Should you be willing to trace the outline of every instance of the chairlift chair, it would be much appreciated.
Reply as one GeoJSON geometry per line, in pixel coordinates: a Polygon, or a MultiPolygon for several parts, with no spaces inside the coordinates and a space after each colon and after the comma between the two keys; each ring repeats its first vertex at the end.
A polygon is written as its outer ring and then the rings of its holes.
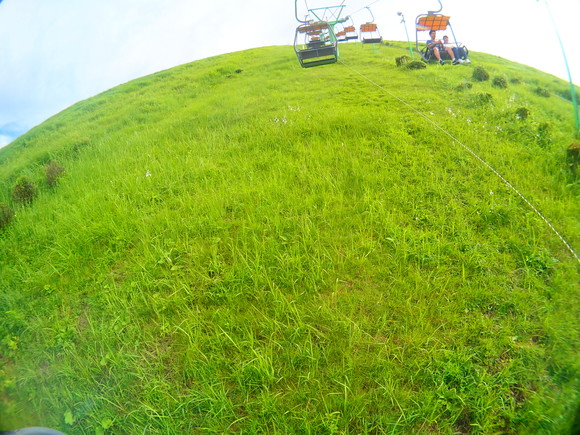
{"type": "Polygon", "coordinates": [[[338,42],[346,42],[347,40],[346,31],[344,27],[344,26],[341,25],[342,30],[337,31],[336,27],[334,30],[335,32],[335,36],[338,42]]]}
{"type": "Polygon", "coordinates": [[[321,21],[316,22],[308,22],[301,25],[296,29],[294,44],[294,49],[301,66],[305,68],[334,63],[337,62],[338,56],[337,40],[331,25],[327,22],[321,21]]]}
{"type": "Polygon", "coordinates": [[[374,16],[372,12],[368,6],[365,8],[368,9],[372,17],[371,21],[361,25],[360,30],[361,39],[363,44],[374,43],[382,43],[382,37],[378,31],[378,27],[376,23],[374,23],[374,16]]]}
{"type": "Polygon", "coordinates": [[[357,40],[359,37],[356,31],[356,29],[354,25],[352,25],[344,28],[344,29],[346,33],[346,37],[347,41],[352,40],[357,40]]]}
{"type": "Polygon", "coordinates": [[[296,30],[294,44],[294,49],[301,66],[305,68],[334,63],[337,62],[339,55],[337,38],[334,30],[334,26],[345,22],[347,18],[340,18],[345,5],[324,7],[322,8],[308,9],[308,16],[302,21],[298,16],[298,0],[295,0],[295,15],[298,22],[302,23],[296,30]],[[312,15],[317,21],[307,18],[312,15]]]}
{"type": "Polygon", "coordinates": [[[348,25],[344,27],[344,31],[346,32],[346,40],[348,41],[353,40],[357,40],[359,37],[358,32],[357,34],[356,28],[351,16],[348,16],[346,20],[350,21],[349,25],[348,25]]]}
{"type": "MultiPolygon", "coordinates": [[[[439,13],[441,11],[430,11],[426,14],[417,15],[415,26],[416,32],[416,49],[427,63],[436,60],[433,50],[425,46],[420,47],[420,44],[425,44],[430,39],[426,38],[420,38],[420,36],[425,34],[420,32],[430,32],[431,30],[442,31],[450,30],[453,40],[449,42],[457,47],[462,47],[467,55],[468,51],[467,48],[458,43],[450,22],[450,17],[439,13]]],[[[451,60],[446,50],[440,50],[441,59],[446,60],[451,60]]]]}

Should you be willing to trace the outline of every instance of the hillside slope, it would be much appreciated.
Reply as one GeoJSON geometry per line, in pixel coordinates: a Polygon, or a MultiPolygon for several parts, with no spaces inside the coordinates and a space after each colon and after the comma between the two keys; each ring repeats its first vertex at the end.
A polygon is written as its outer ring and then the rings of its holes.
{"type": "Polygon", "coordinates": [[[579,184],[568,169],[564,151],[574,134],[571,104],[556,95],[565,93],[566,83],[530,68],[476,52],[470,66],[432,66],[418,71],[395,66],[394,59],[405,52],[395,47],[342,46],[342,64],[301,70],[290,47],[265,47],[198,61],[124,84],[61,112],[0,151],[0,201],[17,212],[0,236],[0,430],[42,424],[70,433],[190,433],[194,432],[371,433],[571,433],[578,406],[578,262],[542,220],[490,170],[426,118],[430,118],[489,163],[531,201],[576,249],[580,246],[579,184]],[[37,187],[31,204],[19,204],[12,192],[24,176],[37,187]],[[66,171],[54,185],[46,180],[45,167],[51,162],[66,171]],[[492,77],[480,83],[471,77],[476,66],[483,66],[492,77]]]}

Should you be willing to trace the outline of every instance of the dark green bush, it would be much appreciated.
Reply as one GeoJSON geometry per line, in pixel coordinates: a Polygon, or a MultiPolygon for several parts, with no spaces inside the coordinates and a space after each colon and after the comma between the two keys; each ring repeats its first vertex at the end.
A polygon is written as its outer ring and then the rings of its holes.
{"type": "Polygon", "coordinates": [[[426,64],[424,62],[420,61],[413,61],[409,63],[405,66],[409,69],[424,69],[426,68],[426,64]]]}
{"type": "Polygon", "coordinates": [[[490,77],[488,72],[483,67],[479,66],[474,69],[472,76],[473,79],[477,81],[485,81],[489,80],[490,77]]]}
{"type": "Polygon", "coordinates": [[[488,93],[485,92],[474,95],[473,99],[476,106],[483,106],[491,104],[493,104],[493,96],[488,93]]]}
{"type": "Polygon", "coordinates": [[[492,83],[493,86],[501,89],[505,89],[508,87],[508,83],[506,78],[502,76],[495,76],[492,83]]]}
{"type": "Polygon", "coordinates": [[[12,195],[13,200],[17,203],[22,204],[30,204],[38,192],[36,186],[28,177],[24,176],[19,178],[13,188],[12,195]]]}
{"type": "Polygon", "coordinates": [[[9,224],[14,216],[14,211],[7,205],[3,203],[0,203],[0,231],[9,225],[9,224]]]}
{"type": "Polygon", "coordinates": [[[63,167],[59,165],[56,161],[52,160],[45,166],[45,171],[46,181],[49,187],[53,187],[55,186],[59,178],[62,177],[65,171],[63,167]]]}
{"type": "Polygon", "coordinates": [[[397,66],[401,66],[406,64],[409,62],[411,58],[409,56],[405,55],[398,57],[395,59],[396,63],[397,66]]]}
{"type": "Polygon", "coordinates": [[[580,164],[580,142],[573,142],[567,147],[566,154],[566,159],[572,173],[576,174],[577,169],[580,164]]]}
{"type": "Polygon", "coordinates": [[[456,87],[456,90],[460,91],[467,90],[472,88],[472,84],[469,82],[464,82],[460,84],[456,87]]]}
{"type": "Polygon", "coordinates": [[[546,98],[550,97],[551,94],[549,90],[546,89],[541,87],[537,87],[534,92],[538,95],[542,97],[546,97],[546,98]]]}
{"type": "Polygon", "coordinates": [[[552,124],[548,122],[538,124],[537,131],[536,139],[538,144],[542,147],[546,147],[552,140],[551,136],[552,128],[552,124]]]}
{"type": "Polygon", "coordinates": [[[515,84],[519,84],[521,83],[521,79],[515,77],[510,79],[510,83],[515,84]]]}
{"type": "Polygon", "coordinates": [[[516,110],[516,118],[519,119],[524,120],[528,118],[530,114],[530,112],[528,108],[524,107],[521,107],[516,110]]]}

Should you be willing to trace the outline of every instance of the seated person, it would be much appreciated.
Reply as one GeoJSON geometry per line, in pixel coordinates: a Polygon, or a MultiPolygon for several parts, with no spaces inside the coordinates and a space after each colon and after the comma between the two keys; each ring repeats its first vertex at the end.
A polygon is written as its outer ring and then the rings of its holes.
{"type": "Polygon", "coordinates": [[[471,63],[471,62],[467,55],[467,51],[464,46],[459,46],[456,44],[450,44],[449,42],[449,38],[446,34],[443,38],[443,43],[444,47],[451,47],[452,50],[455,58],[460,60],[460,64],[462,60],[465,63],[471,63]]]}
{"type": "Polygon", "coordinates": [[[427,41],[427,47],[433,50],[434,55],[441,65],[445,63],[441,57],[440,50],[445,50],[448,54],[451,59],[453,59],[453,64],[462,63],[454,53],[450,46],[445,47],[441,40],[436,40],[436,30],[430,30],[429,35],[431,39],[427,41]]]}

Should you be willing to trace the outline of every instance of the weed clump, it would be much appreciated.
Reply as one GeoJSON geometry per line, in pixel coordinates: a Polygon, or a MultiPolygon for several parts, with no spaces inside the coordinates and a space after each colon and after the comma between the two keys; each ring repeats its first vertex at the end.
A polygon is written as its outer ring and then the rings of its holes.
{"type": "Polygon", "coordinates": [[[404,55],[399,57],[398,57],[395,59],[396,63],[397,66],[401,66],[406,64],[409,63],[410,59],[410,57],[406,55],[404,55]]]}
{"type": "Polygon", "coordinates": [[[65,171],[63,167],[53,160],[51,160],[45,167],[45,173],[46,181],[49,187],[54,187],[57,183],[58,179],[63,176],[65,171]]]}
{"type": "Polygon", "coordinates": [[[469,82],[464,82],[460,84],[456,87],[456,90],[460,91],[467,90],[472,88],[472,84],[469,82]]]}
{"type": "Polygon", "coordinates": [[[567,148],[566,153],[567,161],[571,171],[575,175],[577,170],[580,163],[580,142],[572,142],[567,148]]]}
{"type": "Polygon", "coordinates": [[[485,68],[479,66],[474,69],[472,76],[473,79],[480,82],[489,80],[490,77],[489,74],[485,68]]]}
{"type": "Polygon", "coordinates": [[[474,101],[475,105],[479,106],[483,106],[493,104],[493,97],[490,93],[482,92],[484,93],[479,93],[474,96],[474,101]]]}
{"type": "Polygon", "coordinates": [[[544,122],[539,124],[537,128],[536,141],[538,145],[542,147],[546,147],[551,141],[551,134],[552,126],[550,122],[544,122]]]}
{"type": "Polygon", "coordinates": [[[521,79],[516,77],[510,79],[510,83],[515,85],[520,84],[521,84],[521,79]]]}
{"type": "Polygon", "coordinates": [[[528,108],[524,107],[521,107],[517,109],[515,113],[516,115],[516,119],[524,120],[528,118],[530,114],[530,110],[528,108]]]}
{"type": "Polygon", "coordinates": [[[19,204],[30,204],[36,195],[37,191],[36,185],[26,176],[21,176],[18,180],[14,186],[12,193],[12,197],[15,202],[19,204]]]}
{"type": "Polygon", "coordinates": [[[541,87],[537,87],[534,91],[537,95],[543,97],[547,98],[551,95],[550,91],[546,89],[541,87]]]}
{"type": "Polygon", "coordinates": [[[425,63],[421,61],[413,61],[409,63],[405,66],[409,69],[424,69],[427,67],[425,63]]]}
{"type": "Polygon", "coordinates": [[[505,89],[508,87],[508,83],[506,78],[502,76],[496,76],[498,77],[494,77],[492,84],[493,86],[501,89],[505,89]]]}
{"type": "Polygon", "coordinates": [[[11,221],[14,216],[14,211],[7,205],[3,203],[0,203],[0,231],[1,231],[9,225],[11,221]]]}

